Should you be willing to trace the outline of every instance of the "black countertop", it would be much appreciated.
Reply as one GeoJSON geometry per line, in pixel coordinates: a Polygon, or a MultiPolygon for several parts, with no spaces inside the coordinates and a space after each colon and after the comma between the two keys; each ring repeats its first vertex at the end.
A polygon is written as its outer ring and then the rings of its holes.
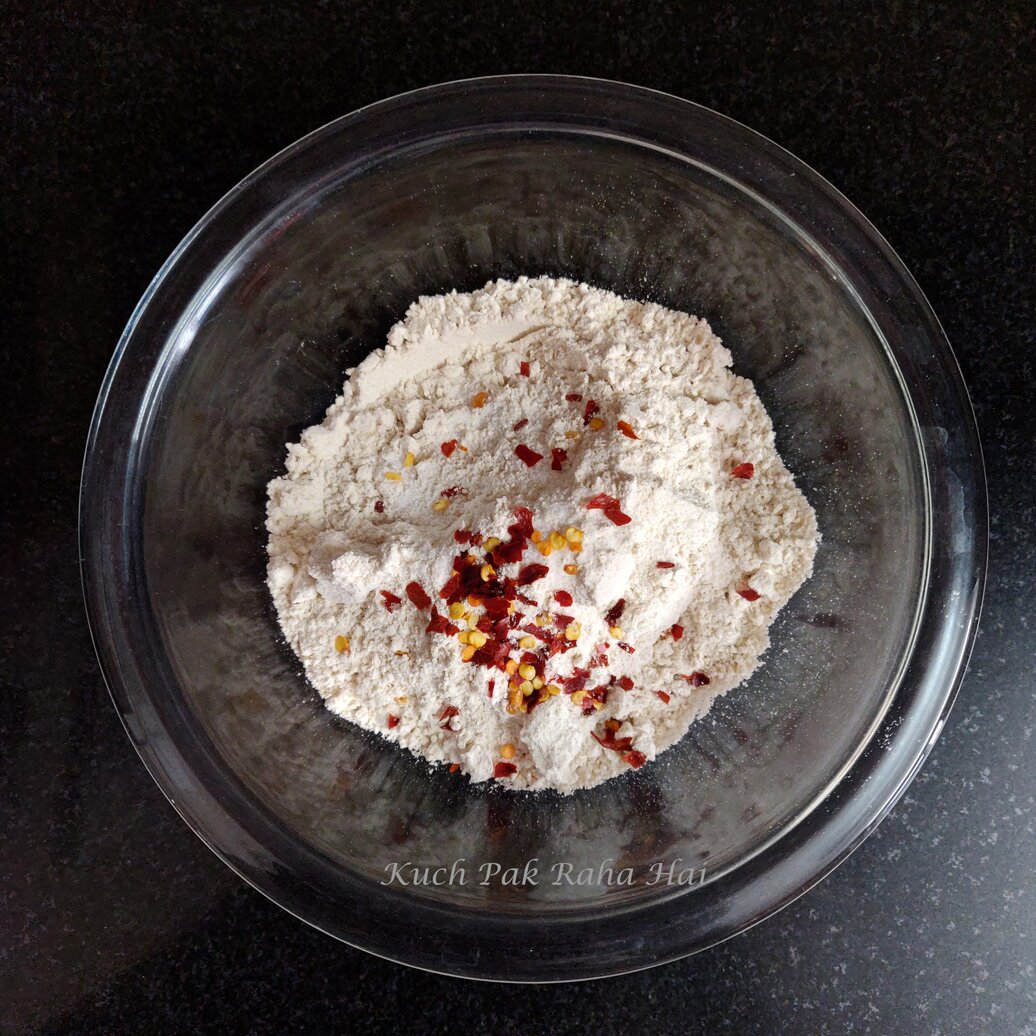
{"type": "Polygon", "coordinates": [[[1036,570],[1033,185],[1034,19],[1030,4],[919,5],[898,0],[880,5],[806,5],[792,13],[737,2],[691,7],[613,3],[552,12],[552,5],[298,4],[27,5],[4,14],[3,282],[3,562],[0,573],[3,692],[0,701],[0,1028],[43,1032],[316,1031],[524,1032],[1018,1033],[1036,1030],[1033,923],[1036,570]],[[957,351],[979,415],[989,473],[993,550],[982,631],[956,707],[925,769],[874,836],[818,888],[758,928],[697,957],[627,978],[575,986],[520,988],[486,986],[417,973],[340,945],[296,921],[240,882],[182,824],[151,781],[125,738],[98,674],[80,600],[75,529],[79,464],[93,400],[119,332],[155,270],[207,206],[270,154],[325,121],[375,99],[434,81],[508,71],[555,71],[623,79],[679,94],[737,118],[789,148],[840,187],[888,237],[927,293],[957,351]]]}

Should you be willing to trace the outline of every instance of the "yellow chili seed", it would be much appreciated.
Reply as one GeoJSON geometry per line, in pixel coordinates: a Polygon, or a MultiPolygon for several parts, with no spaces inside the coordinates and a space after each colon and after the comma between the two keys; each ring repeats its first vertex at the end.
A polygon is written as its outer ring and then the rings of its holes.
{"type": "Polygon", "coordinates": [[[469,633],[466,631],[462,631],[457,634],[457,639],[459,643],[466,644],[469,642],[469,633]]]}
{"type": "Polygon", "coordinates": [[[502,541],[496,537],[490,537],[483,543],[484,550],[488,553],[495,549],[502,541]]]}
{"type": "Polygon", "coordinates": [[[395,698],[396,703],[404,704],[408,702],[409,698],[405,696],[399,696],[395,698]]]}
{"type": "Polygon", "coordinates": [[[478,648],[483,647],[487,641],[487,635],[477,629],[472,631],[468,635],[468,643],[478,648]]]}
{"type": "Polygon", "coordinates": [[[513,659],[509,659],[505,665],[505,672],[510,675],[514,673],[517,669],[518,662],[513,659]]]}
{"type": "Polygon", "coordinates": [[[415,454],[414,456],[413,452],[408,451],[405,457],[404,462],[404,468],[409,468],[414,466],[416,462],[415,454]]]}
{"type": "Polygon", "coordinates": [[[581,437],[581,433],[575,430],[567,430],[564,434],[565,438],[572,439],[577,439],[581,437]]]}
{"type": "Polygon", "coordinates": [[[537,676],[535,667],[530,664],[526,663],[519,665],[518,674],[525,680],[531,680],[537,676]]]}
{"type": "Polygon", "coordinates": [[[471,613],[466,613],[464,617],[467,622],[469,630],[476,630],[478,625],[478,618],[469,614],[471,613]]]}
{"type": "Polygon", "coordinates": [[[432,510],[436,512],[443,512],[449,507],[449,499],[442,498],[435,501],[432,505],[432,510]]]}
{"type": "Polygon", "coordinates": [[[569,543],[569,549],[574,553],[579,553],[582,551],[583,547],[582,543],[578,542],[569,543]]]}
{"type": "Polygon", "coordinates": [[[464,604],[461,602],[455,602],[449,606],[449,614],[451,619],[463,619],[466,615],[466,610],[464,604]]]}
{"type": "Polygon", "coordinates": [[[491,564],[485,564],[481,566],[480,575],[482,581],[487,582],[491,580],[495,575],[495,571],[491,564]]]}
{"type": "Polygon", "coordinates": [[[481,602],[479,598],[472,594],[467,597],[467,603],[470,607],[474,607],[478,606],[481,602]]]}
{"type": "Polygon", "coordinates": [[[579,565],[572,563],[564,564],[563,568],[564,572],[570,575],[576,575],[579,571],[579,565]]]}
{"type": "MultiPolygon", "coordinates": [[[[535,617],[534,622],[537,627],[545,627],[550,625],[552,621],[552,616],[549,614],[540,614],[535,617]]],[[[531,640],[535,638],[529,637],[527,638],[531,640]]]]}
{"type": "Polygon", "coordinates": [[[561,688],[557,685],[551,684],[546,685],[546,690],[549,696],[558,696],[561,692],[561,688]]]}
{"type": "Polygon", "coordinates": [[[566,538],[562,533],[555,531],[550,534],[550,542],[553,548],[557,550],[560,550],[564,548],[566,544],[566,538]]]}
{"type": "Polygon", "coordinates": [[[500,755],[503,759],[508,760],[512,759],[514,756],[516,751],[514,745],[510,743],[506,743],[500,746],[500,755]]]}
{"type": "Polygon", "coordinates": [[[538,530],[534,530],[531,535],[531,539],[533,543],[538,543],[543,539],[542,534],[538,530]]]}
{"type": "Polygon", "coordinates": [[[482,408],[484,405],[488,397],[488,393],[484,391],[481,391],[474,396],[471,401],[471,406],[474,408],[482,408]]]}
{"type": "Polygon", "coordinates": [[[577,704],[581,704],[586,697],[586,690],[580,690],[572,693],[572,701],[577,704]]]}
{"type": "Polygon", "coordinates": [[[535,545],[543,557],[549,557],[553,550],[553,548],[549,540],[543,540],[535,545]]]}
{"type": "Polygon", "coordinates": [[[605,703],[597,700],[593,700],[592,704],[593,704],[594,709],[599,710],[603,708],[605,703]]]}
{"type": "Polygon", "coordinates": [[[385,473],[385,479],[393,481],[402,481],[402,476],[397,472],[393,471],[389,471],[385,473]]]}
{"type": "Polygon", "coordinates": [[[621,640],[623,636],[623,632],[622,628],[616,625],[617,626],[611,626],[609,630],[611,636],[617,640],[621,640]]]}
{"type": "Polygon", "coordinates": [[[461,657],[463,661],[470,661],[476,652],[476,647],[469,645],[463,650],[461,657]]]}
{"type": "Polygon", "coordinates": [[[565,531],[564,535],[566,540],[570,543],[575,542],[582,542],[584,537],[583,530],[573,527],[568,527],[565,531]]]}
{"type": "Polygon", "coordinates": [[[540,677],[536,676],[532,681],[534,689],[537,690],[541,689],[544,685],[544,681],[540,677]]]}
{"type": "Polygon", "coordinates": [[[581,628],[580,624],[576,622],[571,622],[566,628],[564,632],[566,639],[573,641],[577,640],[581,633],[581,628]]]}
{"type": "Polygon", "coordinates": [[[589,425],[590,428],[595,431],[601,430],[604,426],[604,420],[598,417],[595,417],[590,420],[589,425]]]}
{"type": "Polygon", "coordinates": [[[524,635],[519,641],[519,647],[528,650],[534,649],[537,645],[537,640],[530,635],[524,635]]]}
{"type": "Polygon", "coordinates": [[[347,653],[350,651],[351,645],[349,637],[342,635],[337,635],[334,642],[335,650],[339,653],[347,653]]]}

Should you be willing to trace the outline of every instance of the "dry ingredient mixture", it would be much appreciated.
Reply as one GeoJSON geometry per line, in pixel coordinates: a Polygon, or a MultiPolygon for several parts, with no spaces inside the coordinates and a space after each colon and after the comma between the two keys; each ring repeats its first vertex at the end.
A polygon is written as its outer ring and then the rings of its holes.
{"type": "Polygon", "coordinates": [[[325,419],[288,448],[287,472],[268,486],[269,584],[284,633],[329,709],[427,759],[517,788],[574,791],[643,765],[680,739],[717,696],[743,681],[758,665],[775,615],[811,572],[818,536],[815,514],[775,450],[772,425],[750,382],[730,372],[731,356],[702,319],[565,280],[524,278],[490,283],[481,291],[420,299],[388,336],[388,343],[353,370],[325,419]]]}

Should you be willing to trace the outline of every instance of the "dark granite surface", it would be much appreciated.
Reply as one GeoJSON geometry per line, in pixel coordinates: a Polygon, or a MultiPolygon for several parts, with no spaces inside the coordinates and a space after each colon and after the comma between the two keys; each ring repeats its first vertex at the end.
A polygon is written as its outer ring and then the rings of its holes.
{"type": "Polygon", "coordinates": [[[18,1032],[341,1031],[495,1032],[1034,1033],[1034,657],[1036,649],[1036,544],[1034,360],[1034,18],[1029,4],[920,5],[896,1],[871,5],[810,5],[781,14],[779,4],[649,5],[579,5],[551,15],[552,5],[312,4],[37,4],[4,8],[3,72],[2,396],[4,521],[0,593],[3,686],[0,711],[0,1027],[18,1032]],[[608,983],[533,989],[483,986],[416,973],[339,945],[294,920],[241,883],[181,823],[146,774],[122,732],[99,677],[80,603],[74,519],[81,452],[94,396],[121,327],[155,270],[196,218],[233,183],[273,152],[326,120],[385,95],[438,80],[503,71],[566,71],[648,84],[712,106],[768,134],[824,173],[870,216],[915,273],[953,340],[977,408],[989,470],[993,548],[983,628],[956,709],[923,772],[876,834],[819,888],[755,930],[690,960],[608,983]]]}

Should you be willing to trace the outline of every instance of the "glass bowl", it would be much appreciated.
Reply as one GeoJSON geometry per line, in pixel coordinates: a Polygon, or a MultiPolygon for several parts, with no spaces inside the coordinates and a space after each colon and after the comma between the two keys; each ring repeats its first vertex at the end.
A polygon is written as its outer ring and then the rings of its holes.
{"type": "Polygon", "coordinates": [[[617,974],[690,954],[763,919],[820,880],[872,830],[913,778],[945,720],[975,633],[983,580],[987,531],[983,469],[970,403],[947,341],[915,282],[872,226],[820,176],[765,138],[700,106],[643,89],[583,78],[509,76],[435,86],[376,104],[325,126],[280,153],[239,184],[200,221],[164,265],[130,319],[101,390],[87,449],[81,495],[81,543],[86,603],[101,664],[129,736],[158,784],[194,831],[239,874],[290,912],[344,941],[395,960],[454,975],[516,981],[564,980],[617,974]],[[285,444],[320,417],[353,367],[418,297],[525,274],[560,275],[708,317],[770,410],[782,455],[816,510],[823,535],[814,575],[779,617],[764,666],[652,765],[568,798],[471,784],[335,717],[323,707],[279,633],[265,581],[264,486],[284,468],[285,444]]]}

